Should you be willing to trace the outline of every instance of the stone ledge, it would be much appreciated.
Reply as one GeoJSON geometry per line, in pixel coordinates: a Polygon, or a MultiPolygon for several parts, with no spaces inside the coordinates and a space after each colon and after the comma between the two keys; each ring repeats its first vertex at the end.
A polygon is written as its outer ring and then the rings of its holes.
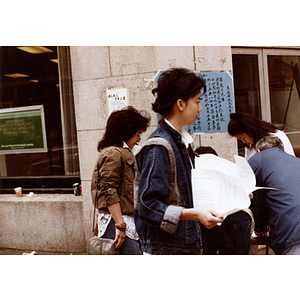
{"type": "Polygon", "coordinates": [[[84,227],[82,197],[77,197],[71,194],[35,194],[31,197],[24,196],[19,198],[14,194],[2,194],[0,197],[0,248],[25,249],[31,249],[43,251],[66,252],[86,252],[86,245],[84,227]]]}
{"type": "Polygon", "coordinates": [[[0,194],[0,201],[27,201],[73,201],[82,202],[82,197],[80,196],[76,196],[73,194],[35,194],[31,197],[26,196],[29,194],[25,194],[24,193],[22,197],[18,197],[14,194],[0,194]]]}

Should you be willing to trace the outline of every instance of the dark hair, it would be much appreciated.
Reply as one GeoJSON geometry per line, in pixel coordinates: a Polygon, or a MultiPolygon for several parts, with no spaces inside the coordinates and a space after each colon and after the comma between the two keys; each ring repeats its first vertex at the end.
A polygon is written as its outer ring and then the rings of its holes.
{"type": "Polygon", "coordinates": [[[277,127],[269,123],[259,119],[254,115],[242,112],[237,113],[230,113],[230,120],[228,124],[228,133],[232,136],[240,135],[244,133],[250,135],[253,139],[255,144],[260,139],[267,136],[271,133],[275,133],[278,129],[277,127]]]}
{"type": "Polygon", "coordinates": [[[152,90],[152,94],[157,97],[155,101],[152,105],[152,109],[156,112],[164,116],[168,115],[172,110],[173,106],[179,98],[186,101],[191,97],[193,97],[203,89],[205,94],[206,90],[206,86],[204,80],[200,77],[190,70],[183,68],[172,68],[162,73],[159,77],[157,87],[152,90]]]}
{"type": "Polygon", "coordinates": [[[200,155],[203,154],[213,154],[217,156],[218,156],[217,152],[211,147],[209,146],[201,146],[196,149],[195,150],[196,153],[200,155]]]}
{"type": "Polygon", "coordinates": [[[133,137],[137,132],[139,130],[146,131],[147,128],[151,119],[150,114],[146,111],[142,110],[140,112],[133,107],[129,106],[120,110],[113,111],[108,118],[106,126],[106,130],[103,137],[99,142],[97,148],[98,151],[106,147],[112,146],[116,146],[120,147],[123,145],[123,141],[126,141],[133,137]]]}

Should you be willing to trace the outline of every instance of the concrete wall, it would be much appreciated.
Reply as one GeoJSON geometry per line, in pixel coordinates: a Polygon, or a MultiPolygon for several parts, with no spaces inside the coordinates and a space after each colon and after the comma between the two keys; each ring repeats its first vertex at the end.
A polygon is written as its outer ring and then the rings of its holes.
{"type": "Polygon", "coordinates": [[[61,195],[43,194],[37,195],[35,194],[31,197],[24,196],[20,198],[14,195],[0,195],[0,248],[26,249],[30,250],[54,252],[69,252],[74,253],[78,252],[82,253],[86,253],[86,243],[85,234],[83,226],[83,213],[81,197],[77,197],[73,195],[61,195]]]}
{"type": "MultiPolygon", "coordinates": [[[[154,82],[151,82],[156,72],[165,70],[171,67],[183,67],[197,71],[232,71],[231,48],[227,46],[222,47],[182,46],[167,47],[146,46],[108,47],[82,46],[78,47],[72,46],[71,51],[71,57],[75,106],[78,135],[80,165],[83,195],[83,209],[85,233],[87,241],[91,233],[93,207],[90,194],[90,183],[94,164],[98,156],[96,147],[104,132],[107,118],[106,103],[106,88],[125,87],[129,89],[129,103],[139,109],[146,109],[152,114],[151,126],[143,136],[142,143],[157,126],[157,116],[151,109],[151,103],[155,100],[150,91],[154,88],[154,82]]],[[[219,155],[230,160],[237,152],[235,139],[230,139],[226,133],[216,133],[214,134],[199,134],[194,136],[195,145],[209,145],[215,148],[219,155]]]]}

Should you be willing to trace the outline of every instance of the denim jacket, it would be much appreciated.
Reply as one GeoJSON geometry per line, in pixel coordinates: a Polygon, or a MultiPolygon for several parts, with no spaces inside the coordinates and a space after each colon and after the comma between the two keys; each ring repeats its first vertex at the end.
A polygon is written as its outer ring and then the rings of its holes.
{"type": "Polygon", "coordinates": [[[179,221],[183,208],[193,208],[191,177],[191,166],[190,159],[194,161],[194,156],[189,154],[179,132],[172,128],[162,119],[159,123],[158,127],[151,135],[137,154],[136,157],[136,172],[134,192],[135,200],[134,214],[136,227],[140,238],[142,251],[152,254],[200,254],[201,248],[201,235],[199,225],[197,221],[179,221]]]}

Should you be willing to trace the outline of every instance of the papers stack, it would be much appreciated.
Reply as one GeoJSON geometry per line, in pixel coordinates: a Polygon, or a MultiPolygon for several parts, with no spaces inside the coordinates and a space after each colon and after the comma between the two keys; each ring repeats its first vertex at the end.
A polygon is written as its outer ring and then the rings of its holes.
{"type": "Polygon", "coordinates": [[[194,207],[206,207],[214,210],[218,216],[225,216],[247,208],[250,206],[250,199],[249,195],[258,188],[255,187],[256,183],[255,175],[247,161],[242,156],[234,156],[235,160],[235,163],[229,161],[212,154],[205,154],[195,158],[195,169],[192,170],[192,179],[193,191],[194,207]]]}

